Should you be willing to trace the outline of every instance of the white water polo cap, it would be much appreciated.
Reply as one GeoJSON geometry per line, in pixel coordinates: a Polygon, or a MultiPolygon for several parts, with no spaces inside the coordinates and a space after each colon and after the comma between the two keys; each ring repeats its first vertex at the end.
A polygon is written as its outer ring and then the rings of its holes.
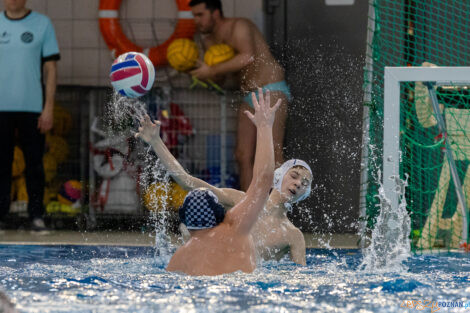
{"type": "MultiPolygon", "coordinates": [[[[285,162],[278,168],[274,171],[274,175],[273,188],[281,192],[282,183],[284,177],[291,168],[297,166],[301,166],[307,169],[313,177],[312,171],[309,165],[305,162],[299,159],[292,159],[285,162]]],[[[305,199],[310,195],[311,191],[311,181],[305,190],[304,194],[299,197],[295,202],[299,202],[305,199]]]]}

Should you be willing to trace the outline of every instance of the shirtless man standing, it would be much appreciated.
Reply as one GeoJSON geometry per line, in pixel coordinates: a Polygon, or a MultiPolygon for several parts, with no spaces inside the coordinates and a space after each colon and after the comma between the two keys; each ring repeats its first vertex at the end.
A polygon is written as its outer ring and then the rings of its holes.
{"type": "MultiPolygon", "coordinates": [[[[255,111],[254,115],[248,111],[244,112],[257,128],[257,143],[255,160],[253,172],[253,179],[243,199],[230,210],[226,214],[214,195],[208,190],[204,188],[195,189],[186,196],[184,203],[180,210],[180,217],[190,230],[191,239],[178,249],[172,257],[167,267],[168,271],[180,272],[192,275],[217,275],[234,272],[240,270],[248,273],[253,272],[256,267],[256,253],[251,231],[267,201],[269,191],[272,185],[274,168],[274,161],[272,127],[275,118],[275,114],[280,105],[281,99],[271,108],[269,97],[264,97],[260,88],[259,93],[259,105],[254,92],[252,95],[255,111]]],[[[136,136],[149,143],[159,135],[159,128],[146,116],[136,136]]]]}
{"type": "MultiPolygon", "coordinates": [[[[273,188],[265,207],[252,229],[252,233],[258,257],[265,259],[279,259],[289,252],[292,260],[297,264],[305,265],[306,261],[305,241],[302,232],[291,223],[287,217],[287,211],[292,204],[306,199],[310,193],[312,174],[310,167],[304,161],[293,159],[286,162],[274,172],[273,188]]],[[[206,188],[212,192],[226,211],[231,209],[245,198],[245,192],[229,188],[220,188],[213,186],[202,180],[188,174],[169,151],[160,136],[160,122],[153,123],[148,120],[142,123],[141,133],[147,136],[142,138],[150,144],[161,162],[175,181],[183,188],[190,191],[199,188],[206,188]]],[[[181,232],[184,234],[184,227],[181,232]]]]}
{"type": "Polygon", "coordinates": [[[284,77],[284,70],[272,55],[267,44],[258,28],[249,19],[239,18],[224,18],[220,0],[192,0],[190,4],[197,28],[203,36],[203,42],[206,49],[212,45],[223,43],[232,47],[236,54],[233,58],[225,62],[212,66],[201,63],[200,67],[192,71],[192,75],[200,79],[213,79],[229,73],[236,73],[241,90],[246,94],[239,110],[238,117],[237,143],[235,153],[239,168],[241,190],[245,191],[251,182],[256,143],[256,128],[243,112],[247,110],[253,112],[253,104],[251,100],[250,92],[261,86],[263,91],[270,90],[272,99],[282,99],[281,106],[277,112],[273,128],[273,134],[276,168],[283,163],[283,144],[286,118],[287,114],[287,104],[292,98],[284,77]]]}

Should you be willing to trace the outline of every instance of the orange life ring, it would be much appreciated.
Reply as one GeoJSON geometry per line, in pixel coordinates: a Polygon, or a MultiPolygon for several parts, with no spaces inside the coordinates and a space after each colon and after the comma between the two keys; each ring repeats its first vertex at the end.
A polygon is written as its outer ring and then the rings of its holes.
{"type": "Polygon", "coordinates": [[[148,56],[153,63],[155,67],[161,66],[167,64],[166,54],[167,48],[172,41],[178,38],[192,38],[195,31],[195,25],[189,5],[190,0],[176,0],[178,11],[178,22],[172,35],[161,45],[150,48],[143,48],[135,44],[126,37],[122,29],[118,18],[120,5],[123,0],[100,0],[99,11],[99,23],[101,32],[108,47],[113,53],[115,57],[123,53],[133,51],[142,52],[148,56]]]}

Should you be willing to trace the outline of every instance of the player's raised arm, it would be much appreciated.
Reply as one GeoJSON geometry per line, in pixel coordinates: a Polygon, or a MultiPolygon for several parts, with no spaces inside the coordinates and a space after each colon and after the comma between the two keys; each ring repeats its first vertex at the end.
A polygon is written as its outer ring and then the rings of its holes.
{"type": "Polygon", "coordinates": [[[227,207],[231,207],[237,203],[243,195],[243,193],[237,190],[225,188],[224,189],[213,186],[202,180],[188,174],[167,148],[160,136],[160,121],[152,122],[149,116],[147,114],[141,121],[139,131],[134,137],[139,138],[150,144],[164,166],[175,181],[183,188],[187,190],[192,190],[196,188],[204,187],[209,189],[217,195],[221,204],[227,207]]]}
{"type": "Polygon", "coordinates": [[[254,115],[247,111],[245,113],[248,117],[257,127],[257,137],[256,152],[253,173],[253,177],[244,199],[231,210],[227,214],[228,222],[235,226],[239,232],[245,234],[249,233],[257,219],[259,214],[265,205],[272,185],[274,168],[274,157],[272,127],[275,117],[276,110],[279,108],[281,102],[280,98],[272,108],[270,102],[270,94],[268,90],[264,96],[261,87],[258,91],[259,97],[259,103],[254,93],[252,93],[252,98],[254,105],[255,113],[254,115]]]}

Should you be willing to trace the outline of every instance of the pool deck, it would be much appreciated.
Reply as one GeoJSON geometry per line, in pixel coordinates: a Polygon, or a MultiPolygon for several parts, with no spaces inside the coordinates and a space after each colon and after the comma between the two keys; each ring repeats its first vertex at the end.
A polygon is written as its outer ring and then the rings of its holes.
{"type": "MultiPolygon", "coordinates": [[[[0,230],[0,244],[21,244],[44,245],[109,245],[132,246],[155,246],[155,234],[147,232],[127,232],[109,231],[97,232],[85,231],[81,232],[77,231],[71,231],[55,230],[42,233],[34,232],[26,230],[0,230]]],[[[358,236],[354,234],[304,234],[307,248],[324,248],[353,249],[358,248],[358,236]]],[[[176,236],[172,239],[176,241],[176,236]]]]}

